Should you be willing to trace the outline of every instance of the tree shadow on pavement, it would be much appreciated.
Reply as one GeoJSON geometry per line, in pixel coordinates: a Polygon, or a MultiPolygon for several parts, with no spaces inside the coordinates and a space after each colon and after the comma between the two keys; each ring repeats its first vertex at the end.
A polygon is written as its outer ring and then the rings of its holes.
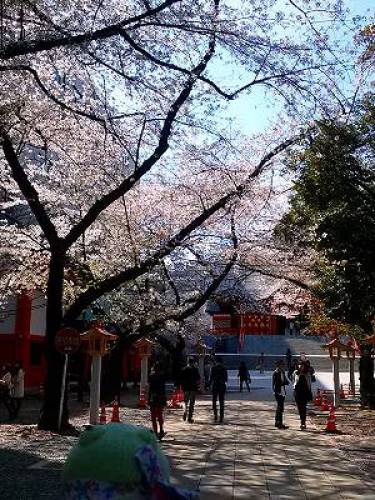
{"type": "Polygon", "coordinates": [[[56,500],[60,498],[62,487],[61,476],[62,462],[50,460],[41,460],[40,456],[21,450],[14,450],[6,448],[0,448],[0,496],[1,500],[56,500]]]}

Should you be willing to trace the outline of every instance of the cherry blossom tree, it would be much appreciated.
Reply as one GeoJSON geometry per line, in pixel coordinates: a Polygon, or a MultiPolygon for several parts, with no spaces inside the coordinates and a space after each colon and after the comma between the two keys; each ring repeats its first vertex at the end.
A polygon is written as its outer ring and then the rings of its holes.
{"type": "MultiPolygon", "coordinates": [[[[15,287],[45,286],[47,301],[46,354],[48,365],[40,428],[56,429],[62,365],[61,357],[54,348],[54,338],[61,325],[71,323],[90,304],[122,286],[130,287],[153,272],[161,273],[177,252],[214,247],[213,242],[229,223],[234,209],[243,199],[254,200],[254,184],[274,160],[296,141],[296,134],[280,128],[268,141],[257,139],[245,161],[238,140],[231,138],[221,120],[228,102],[259,87],[285,103],[289,112],[301,115],[318,109],[326,115],[345,105],[345,97],[335,82],[335,74],[341,75],[343,58],[337,45],[331,47],[327,33],[340,23],[343,14],[340,1],[329,2],[323,11],[318,1],[250,1],[242,5],[229,2],[183,0],[108,2],[66,0],[63,4],[38,0],[3,0],[0,16],[0,94],[1,176],[9,203],[27,204],[34,220],[22,228],[18,216],[0,231],[6,254],[13,259],[12,267],[21,271],[13,277],[15,287]],[[217,68],[227,68],[229,79],[217,68]],[[22,270],[27,259],[29,272],[22,270]],[[325,33],[316,27],[325,26],[325,33]]],[[[193,304],[161,317],[153,326],[188,315],[206,299],[228,268],[224,265],[222,274],[216,275],[193,304]]],[[[218,247],[225,256],[231,237],[218,247]]],[[[236,250],[227,254],[227,266],[232,265],[236,250]]]]}

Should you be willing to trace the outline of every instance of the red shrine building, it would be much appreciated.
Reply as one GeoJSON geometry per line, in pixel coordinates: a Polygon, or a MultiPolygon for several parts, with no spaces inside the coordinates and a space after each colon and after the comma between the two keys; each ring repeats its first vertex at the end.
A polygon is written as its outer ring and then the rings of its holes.
{"type": "Polygon", "coordinates": [[[283,335],[285,328],[285,317],[278,315],[255,313],[244,313],[240,314],[212,314],[212,325],[211,330],[213,334],[222,336],[229,335],[283,335]]]}
{"type": "Polygon", "coordinates": [[[4,308],[0,309],[0,364],[8,363],[21,362],[25,372],[25,387],[37,386],[43,382],[45,367],[45,363],[43,353],[43,344],[45,332],[45,299],[43,295],[37,291],[32,294],[28,294],[24,293],[17,296],[9,298],[4,308]]]}
{"type": "MultiPolygon", "coordinates": [[[[44,356],[44,345],[46,322],[46,300],[42,292],[34,291],[33,293],[21,294],[16,297],[9,298],[5,306],[0,309],[0,364],[21,362],[25,372],[25,388],[40,386],[44,381],[46,364],[44,356]]],[[[130,374],[140,372],[140,359],[136,351],[132,348],[122,350],[122,377],[128,381],[130,374]]],[[[89,378],[90,366],[90,359],[87,354],[84,363],[85,378],[89,378]]]]}
{"type": "Polygon", "coordinates": [[[247,312],[240,314],[212,314],[211,335],[217,338],[217,342],[220,342],[220,352],[232,353],[236,352],[243,353],[247,352],[248,348],[248,343],[245,337],[252,336],[258,336],[269,335],[267,336],[285,335],[285,329],[286,321],[285,316],[269,314],[247,312]]]}

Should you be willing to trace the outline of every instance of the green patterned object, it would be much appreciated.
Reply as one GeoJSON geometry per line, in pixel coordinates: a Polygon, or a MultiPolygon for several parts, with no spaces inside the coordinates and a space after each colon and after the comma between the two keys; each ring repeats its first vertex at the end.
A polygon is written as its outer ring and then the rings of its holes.
{"type": "Polygon", "coordinates": [[[148,429],[131,425],[115,423],[102,426],[91,426],[82,433],[78,443],[73,448],[69,454],[63,469],[63,481],[84,480],[93,480],[125,484],[128,490],[136,489],[141,481],[141,472],[136,460],[136,454],[141,448],[148,446],[155,450],[164,477],[169,482],[169,469],[167,461],[160,449],[154,434],[148,429]]]}

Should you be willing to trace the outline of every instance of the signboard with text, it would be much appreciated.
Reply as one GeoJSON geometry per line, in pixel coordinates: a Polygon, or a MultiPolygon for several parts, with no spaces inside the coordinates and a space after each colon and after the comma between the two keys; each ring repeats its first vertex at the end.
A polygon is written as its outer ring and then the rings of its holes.
{"type": "Polygon", "coordinates": [[[56,334],[55,341],[55,347],[58,352],[68,355],[77,352],[80,346],[80,335],[78,331],[73,328],[67,327],[62,329],[56,334]]]}

